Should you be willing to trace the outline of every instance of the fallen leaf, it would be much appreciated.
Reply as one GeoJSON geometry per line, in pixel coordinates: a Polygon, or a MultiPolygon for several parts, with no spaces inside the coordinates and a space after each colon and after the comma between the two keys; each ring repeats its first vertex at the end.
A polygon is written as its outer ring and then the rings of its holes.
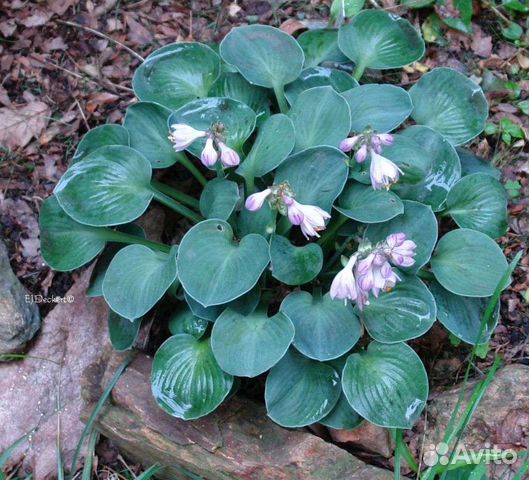
{"type": "Polygon", "coordinates": [[[45,25],[51,17],[53,12],[40,9],[35,9],[32,14],[24,19],[20,20],[19,19],[19,23],[29,28],[34,27],[45,25]]]}
{"type": "Polygon", "coordinates": [[[4,37],[8,37],[12,36],[14,32],[15,32],[17,27],[14,18],[11,18],[5,21],[1,22],[0,23],[0,31],[4,37]]]}
{"type": "Polygon", "coordinates": [[[128,39],[132,42],[136,44],[141,45],[152,42],[153,38],[152,33],[147,30],[143,25],[135,20],[129,15],[125,15],[126,22],[129,29],[128,34],[128,39]]]}
{"type": "Polygon", "coordinates": [[[486,58],[490,57],[492,53],[492,37],[484,34],[482,30],[478,28],[474,28],[474,33],[472,37],[471,50],[477,55],[481,57],[486,58]]]}
{"type": "Polygon", "coordinates": [[[4,126],[0,130],[0,144],[12,148],[23,147],[27,145],[33,137],[38,136],[47,126],[51,112],[49,107],[44,103],[39,101],[35,101],[15,110],[11,108],[0,108],[0,125],[4,126]]]}
{"type": "Polygon", "coordinates": [[[299,20],[294,18],[290,18],[284,22],[280,25],[280,30],[281,30],[291,35],[293,35],[301,30],[306,30],[307,28],[306,24],[303,22],[299,20]]]}
{"type": "Polygon", "coordinates": [[[529,69],[529,57],[526,56],[520,53],[517,54],[517,59],[520,66],[524,69],[529,69]]]}

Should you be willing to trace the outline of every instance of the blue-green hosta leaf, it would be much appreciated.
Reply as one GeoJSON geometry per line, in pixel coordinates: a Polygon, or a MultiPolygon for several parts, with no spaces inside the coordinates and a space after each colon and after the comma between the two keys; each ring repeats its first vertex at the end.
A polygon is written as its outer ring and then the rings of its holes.
{"type": "Polygon", "coordinates": [[[419,124],[428,126],[440,132],[452,145],[458,145],[468,142],[483,131],[488,113],[488,104],[481,88],[466,76],[454,70],[447,68],[437,68],[423,76],[409,91],[414,107],[412,118],[419,124]]]}
{"type": "Polygon", "coordinates": [[[333,0],[330,10],[330,15],[332,19],[338,19],[338,21],[348,18],[352,17],[358,14],[363,8],[366,0],[333,0]]]}
{"type": "Polygon", "coordinates": [[[434,298],[426,286],[416,276],[407,276],[400,274],[403,281],[398,283],[390,292],[381,292],[378,298],[371,296],[369,303],[360,314],[369,333],[372,338],[382,343],[394,343],[406,341],[423,335],[431,328],[436,319],[436,304],[434,298]]]}
{"type": "Polygon", "coordinates": [[[295,152],[299,152],[307,148],[324,145],[337,147],[350,131],[351,119],[350,109],[344,98],[330,86],[312,88],[304,91],[298,95],[288,114],[294,125],[296,139],[295,152]]]}
{"type": "Polygon", "coordinates": [[[487,307],[490,301],[490,297],[480,298],[463,297],[452,293],[445,289],[437,282],[433,282],[430,287],[437,304],[437,316],[439,321],[455,336],[465,342],[471,344],[482,344],[488,342],[498,323],[499,317],[499,304],[496,308],[495,311],[487,323],[480,338],[481,323],[487,307]]]}
{"type": "Polygon", "coordinates": [[[350,61],[341,51],[338,46],[338,30],[334,29],[316,29],[314,30],[309,30],[301,34],[297,39],[305,54],[305,60],[304,67],[307,68],[315,67],[325,62],[336,63],[346,63],[350,61]]]}
{"type": "Polygon", "coordinates": [[[158,405],[170,415],[187,420],[197,419],[210,413],[218,407],[229,394],[233,384],[233,377],[221,370],[212,352],[209,339],[197,339],[191,335],[185,334],[179,334],[171,337],[159,348],[154,357],[151,378],[152,393],[158,405]]]}
{"type": "Polygon", "coordinates": [[[111,310],[109,310],[107,320],[110,339],[114,350],[119,351],[124,351],[129,350],[132,348],[137,337],[141,326],[142,318],[139,318],[132,321],[123,317],[111,310]]]}
{"type": "Polygon", "coordinates": [[[300,93],[311,88],[323,86],[329,86],[338,92],[343,92],[358,87],[358,82],[349,74],[343,71],[335,69],[323,67],[314,67],[303,70],[298,78],[293,82],[286,86],[285,91],[286,98],[291,105],[295,102],[300,93]]]}
{"type": "Polygon", "coordinates": [[[350,350],[357,342],[360,336],[361,326],[351,304],[336,300],[332,300],[328,293],[322,297],[314,297],[307,292],[297,291],[287,296],[281,305],[281,309],[291,320],[295,327],[296,333],[293,344],[303,355],[316,360],[325,361],[337,358],[350,350]]]}
{"type": "Polygon", "coordinates": [[[475,173],[485,173],[499,180],[501,177],[501,171],[489,162],[475,155],[471,151],[458,147],[456,150],[460,159],[461,165],[461,175],[466,176],[475,173]]]}
{"type": "Polygon", "coordinates": [[[292,245],[288,239],[280,235],[273,235],[270,241],[270,252],[272,276],[283,283],[290,285],[301,285],[309,282],[315,278],[320,272],[323,265],[323,253],[320,246],[316,243],[312,243],[299,247],[292,245]]]}
{"type": "Polygon", "coordinates": [[[339,30],[338,41],[339,48],[357,65],[373,69],[383,69],[398,68],[412,63],[419,59],[423,56],[425,47],[421,36],[407,20],[380,10],[365,10],[356,15],[350,23],[339,30]]]}
{"type": "Polygon", "coordinates": [[[402,232],[405,233],[407,238],[414,241],[417,245],[414,265],[406,268],[402,268],[403,271],[412,272],[416,272],[429,261],[434,247],[437,241],[438,231],[437,219],[430,207],[417,202],[407,200],[403,201],[404,207],[404,213],[395,217],[387,222],[369,225],[365,235],[371,242],[375,243],[384,240],[389,234],[402,232]]]}
{"type": "Polygon", "coordinates": [[[334,201],[344,188],[347,179],[348,171],[345,154],[336,148],[324,146],[309,149],[293,155],[280,165],[276,172],[275,183],[288,182],[295,193],[297,201],[303,204],[316,205],[330,213],[334,201]]]}
{"type": "Polygon", "coordinates": [[[87,155],[98,148],[105,146],[118,145],[129,146],[129,142],[130,140],[128,131],[123,126],[112,124],[105,124],[92,129],[84,135],[78,145],[74,155],[71,160],[72,164],[81,160],[87,155]]]}
{"type": "Polygon", "coordinates": [[[387,428],[401,428],[408,429],[413,427],[424,407],[428,396],[428,378],[424,367],[420,359],[412,349],[404,343],[391,344],[391,345],[372,342],[364,352],[352,354],[348,359],[342,375],[342,388],[351,406],[363,417],[375,425],[387,428]]]}
{"type": "Polygon", "coordinates": [[[133,221],[144,213],[153,197],[153,193],[150,186],[152,171],[151,164],[143,155],[130,147],[120,146],[108,146],[99,148],[71,166],[63,176],[55,188],[55,192],[57,200],[66,213],[78,222],[88,225],[97,226],[117,225],[133,221]]]}
{"type": "Polygon", "coordinates": [[[243,237],[250,234],[258,234],[265,238],[269,238],[271,234],[275,233],[277,212],[270,207],[266,202],[260,210],[253,212],[243,208],[239,213],[237,219],[237,230],[240,236],[243,237]]]}
{"type": "Polygon", "coordinates": [[[212,331],[211,344],[214,355],[222,369],[229,374],[246,377],[256,377],[271,368],[284,356],[290,345],[294,336],[294,327],[289,319],[282,312],[268,318],[266,311],[257,310],[246,316],[228,308],[217,318],[212,331]]]}
{"type": "Polygon", "coordinates": [[[409,95],[404,89],[392,85],[382,84],[366,84],[341,93],[346,100],[350,108],[352,121],[351,129],[359,133],[368,128],[375,130],[380,133],[388,132],[396,128],[407,119],[413,110],[413,106],[409,95]]]}
{"type": "Polygon", "coordinates": [[[464,177],[453,186],[448,195],[446,201],[447,211],[460,227],[474,229],[495,238],[502,236],[507,230],[507,194],[502,184],[490,175],[483,173],[476,173],[464,177]]]}
{"type": "Polygon", "coordinates": [[[258,130],[258,134],[247,157],[241,164],[237,171],[238,175],[255,177],[256,176],[261,177],[275,169],[284,161],[293,150],[295,142],[295,136],[294,125],[288,116],[281,114],[277,114],[268,118],[261,126],[258,130]]]}
{"type": "Polygon", "coordinates": [[[364,223],[377,223],[389,220],[400,214],[404,213],[404,207],[402,202],[399,197],[392,192],[385,190],[374,190],[370,185],[368,186],[355,182],[348,184],[340,196],[338,202],[341,207],[335,207],[339,212],[351,219],[364,223]]]}
{"type": "Polygon", "coordinates": [[[151,54],[135,72],[132,82],[133,90],[140,100],[158,103],[172,109],[176,109],[197,98],[206,97],[210,88],[218,77],[220,73],[220,58],[212,49],[205,45],[195,42],[189,43],[184,42],[170,45],[151,54]]]}
{"type": "Polygon", "coordinates": [[[417,201],[431,206],[434,211],[438,211],[442,209],[449,190],[459,179],[461,175],[461,168],[459,158],[454,148],[443,136],[433,129],[422,126],[411,126],[395,136],[395,141],[393,145],[384,148],[384,155],[396,163],[405,173],[392,189],[402,198],[417,201]]]}
{"type": "Polygon", "coordinates": [[[250,83],[268,88],[280,87],[295,80],[299,75],[302,69],[304,61],[303,51],[294,38],[279,29],[263,25],[253,25],[235,28],[222,40],[220,47],[220,54],[225,62],[235,67],[250,83]]]}
{"type": "Polygon", "coordinates": [[[327,427],[335,429],[352,429],[357,427],[362,423],[363,419],[358,414],[350,405],[344,393],[342,392],[337,403],[331,412],[319,422],[321,424],[327,427]]]}
{"type": "Polygon", "coordinates": [[[177,277],[176,259],[177,247],[173,247],[169,254],[154,251],[144,245],[129,245],[119,251],[113,259],[109,266],[103,282],[103,291],[104,297],[110,308],[120,315],[131,320],[141,317],[151,309],[165,293],[177,277]]]}
{"type": "Polygon", "coordinates": [[[319,421],[331,411],[337,402],[341,392],[339,382],[340,378],[337,372],[331,366],[305,357],[291,348],[276,366],[272,368],[267,378],[265,388],[265,399],[268,415],[271,419],[280,425],[289,428],[302,427],[319,421]]]}
{"type": "Polygon", "coordinates": [[[231,215],[240,199],[239,188],[237,183],[221,178],[215,178],[207,183],[202,192],[200,199],[200,211],[205,218],[215,218],[223,220],[227,220],[231,215]]]}
{"type": "Polygon", "coordinates": [[[167,124],[167,120],[171,114],[170,110],[158,104],[150,102],[140,102],[130,106],[127,110],[124,121],[124,126],[130,134],[130,146],[144,155],[151,163],[153,168],[165,168],[170,166],[177,162],[179,153],[175,152],[171,142],[168,137],[169,131],[167,124]]]}
{"type": "Polygon", "coordinates": [[[228,223],[218,220],[206,220],[196,225],[187,232],[183,239],[179,248],[178,263],[179,278],[187,294],[204,306],[211,306],[227,303],[241,296],[250,290],[256,283],[269,262],[268,244],[262,236],[255,234],[250,234],[242,238],[238,244],[234,241],[232,228],[228,223]]]}
{"type": "Polygon", "coordinates": [[[172,335],[183,334],[188,334],[198,339],[200,339],[204,334],[209,324],[208,320],[195,316],[191,310],[186,304],[171,313],[168,322],[168,326],[169,330],[172,335]]]}
{"type": "Polygon", "coordinates": [[[67,271],[74,270],[87,263],[97,256],[105,248],[106,240],[103,229],[80,224],[67,215],[60,206],[55,196],[51,196],[44,201],[40,210],[39,221],[42,255],[47,264],[56,271],[67,271]]]}
{"type": "Polygon", "coordinates": [[[457,295],[472,297],[491,297],[507,269],[507,262],[503,253],[499,246],[487,235],[477,231],[468,229],[458,229],[447,233],[440,240],[431,259],[432,270],[437,280],[444,288],[457,295]]]}
{"type": "Polygon", "coordinates": [[[227,72],[221,75],[210,90],[208,96],[213,97],[225,97],[233,99],[248,105],[256,114],[258,122],[264,121],[270,114],[268,91],[264,88],[251,84],[242,76],[239,73],[227,72]]]}
{"type": "MultiPolygon", "coordinates": [[[[244,143],[254,130],[256,118],[255,113],[245,104],[229,98],[207,98],[190,102],[175,112],[169,117],[168,124],[169,127],[174,124],[183,123],[189,125],[198,130],[204,131],[209,129],[215,124],[221,124],[224,128],[225,143],[230,147],[240,152],[244,143]]],[[[203,138],[197,140],[190,145],[187,150],[199,158],[205,144],[206,140],[203,138]]]]}

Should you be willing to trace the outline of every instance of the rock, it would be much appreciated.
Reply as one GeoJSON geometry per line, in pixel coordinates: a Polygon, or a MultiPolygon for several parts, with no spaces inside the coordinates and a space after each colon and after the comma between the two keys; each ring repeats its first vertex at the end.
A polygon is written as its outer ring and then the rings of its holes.
{"type": "Polygon", "coordinates": [[[73,303],[60,303],[44,318],[42,330],[29,352],[30,358],[19,361],[0,364],[0,442],[0,452],[4,451],[20,437],[38,427],[30,439],[15,451],[11,459],[13,465],[23,461],[23,469],[32,473],[35,480],[45,480],[57,477],[57,459],[56,444],[59,437],[65,465],[69,466],[81,433],[84,427],[79,418],[81,410],[81,374],[86,367],[94,362],[108,343],[108,335],[106,323],[107,307],[101,298],[87,299],[84,294],[90,275],[89,268],[64,297],[73,297],[73,303]],[[56,429],[60,419],[60,433],[56,429]]]}
{"type": "Polygon", "coordinates": [[[346,430],[340,430],[329,428],[329,433],[334,442],[347,444],[353,447],[359,447],[381,455],[387,458],[392,457],[394,448],[389,430],[372,424],[366,421],[354,429],[346,430]]]}
{"type": "MultiPolygon", "coordinates": [[[[156,463],[165,467],[158,476],[164,479],[189,479],[183,473],[183,469],[209,480],[259,480],[263,479],[284,480],[390,480],[394,476],[388,471],[368,465],[342,449],[306,431],[285,429],[272,422],[266,415],[264,406],[235,395],[213,413],[197,421],[183,421],[167,415],[156,404],[151,394],[150,384],[151,358],[139,354],[121,376],[111,394],[112,401],[107,403],[96,420],[97,428],[116,445],[130,459],[147,467],[156,463]]],[[[84,383],[84,395],[88,402],[83,414],[84,419],[88,418],[101,393],[101,385],[106,385],[121,362],[122,356],[113,356],[102,379],[95,373],[102,370],[105,359],[87,370],[84,383]]]]}
{"type": "Polygon", "coordinates": [[[40,317],[37,305],[29,300],[28,293],[12,271],[9,262],[7,249],[0,239],[0,354],[13,353],[22,351],[27,343],[32,339],[40,327],[40,317]]]}

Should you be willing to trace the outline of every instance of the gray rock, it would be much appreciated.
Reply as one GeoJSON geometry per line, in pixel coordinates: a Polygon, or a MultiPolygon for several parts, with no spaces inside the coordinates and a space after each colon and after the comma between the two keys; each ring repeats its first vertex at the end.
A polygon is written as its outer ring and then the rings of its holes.
{"type": "Polygon", "coordinates": [[[7,249],[0,239],[0,354],[12,353],[19,352],[23,349],[27,342],[31,340],[40,328],[40,315],[36,304],[30,302],[27,298],[28,293],[12,271],[9,262],[7,249]]]}

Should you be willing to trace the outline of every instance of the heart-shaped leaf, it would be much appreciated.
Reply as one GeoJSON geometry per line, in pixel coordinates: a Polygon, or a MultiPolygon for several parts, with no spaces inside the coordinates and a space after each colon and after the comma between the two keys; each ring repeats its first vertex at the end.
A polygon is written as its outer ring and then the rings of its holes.
{"type": "Polygon", "coordinates": [[[150,310],[161,298],[177,277],[176,260],[177,248],[173,247],[169,254],[154,251],[144,245],[130,245],[118,251],[109,266],[103,282],[103,293],[106,301],[112,310],[124,317],[133,320],[142,316],[150,310]]]}
{"type": "Polygon", "coordinates": [[[280,235],[273,235],[270,241],[270,252],[272,276],[283,283],[290,285],[301,285],[309,282],[315,278],[319,273],[323,265],[323,253],[320,246],[315,243],[311,243],[304,246],[297,247],[291,244],[288,239],[280,235]]]}
{"type": "Polygon", "coordinates": [[[401,428],[408,429],[413,427],[424,407],[428,396],[428,378],[424,367],[419,357],[407,344],[399,343],[390,345],[372,342],[364,352],[352,354],[348,359],[342,375],[342,387],[349,403],[360,415],[375,425],[387,428],[401,428]]]}
{"type": "Polygon", "coordinates": [[[336,300],[332,300],[328,294],[314,297],[307,292],[297,291],[287,296],[281,305],[281,309],[293,322],[296,332],[293,343],[296,348],[307,357],[317,360],[324,361],[330,360],[338,357],[349,351],[357,342],[360,336],[361,326],[351,304],[336,300]]]}
{"type": "Polygon", "coordinates": [[[488,104],[480,87],[464,75],[454,70],[447,68],[437,68],[422,76],[409,92],[414,106],[412,117],[417,123],[428,126],[440,132],[452,145],[459,145],[467,142],[478,135],[483,131],[488,113],[488,104]]]}
{"type": "Polygon", "coordinates": [[[170,166],[177,162],[178,158],[178,154],[174,150],[168,136],[169,131],[167,125],[167,120],[172,111],[158,104],[149,102],[139,102],[129,107],[125,116],[124,122],[124,126],[130,134],[130,146],[144,155],[151,163],[153,168],[165,168],[170,166]]]}
{"type": "Polygon", "coordinates": [[[352,121],[351,129],[356,132],[363,132],[365,129],[370,128],[381,133],[393,130],[406,120],[413,110],[413,106],[409,95],[404,89],[392,85],[382,84],[366,84],[341,93],[344,98],[345,98],[350,108],[352,121]]]}
{"type": "Polygon", "coordinates": [[[436,304],[434,298],[428,289],[416,276],[402,276],[402,280],[390,292],[381,292],[378,298],[372,297],[361,313],[361,317],[371,337],[382,343],[394,343],[406,341],[423,335],[431,328],[436,319],[436,304]]]}
{"type": "Polygon", "coordinates": [[[276,211],[271,209],[271,208],[266,202],[260,210],[253,212],[243,208],[240,212],[237,219],[237,230],[240,236],[243,237],[250,234],[258,234],[265,238],[269,238],[275,231],[276,225],[276,211]]]}
{"type": "Polygon", "coordinates": [[[172,335],[183,334],[187,334],[191,335],[197,339],[200,339],[206,331],[209,324],[208,320],[195,316],[191,310],[186,304],[184,306],[175,310],[171,315],[168,321],[168,326],[169,330],[172,335]]]}
{"type": "Polygon", "coordinates": [[[502,184],[490,175],[483,173],[475,173],[462,178],[451,189],[446,200],[447,211],[460,227],[474,229],[495,238],[502,236],[507,228],[507,197],[506,192],[502,184]]]}
{"type": "Polygon", "coordinates": [[[219,364],[224,371],[233,375],[245,377],[255,377],[270,369],[284,356],[290,345],[294,336],[294,327],[289,319],[281,312],[271,317],[267,316],[266,311],[258,310],[246,316],[240,314],[228,308],[217,319],[212,330],[211,343],[213,352],[219,364]]]}
{"type": "Polygon", "coordinates": [[[234,243],[232,227],[227,223],[217,220],[206,220],[196,225],[187,232],[183,239],[179,248],[178,263],[179,278],[186,292],[194,299],[204,306],[209,306],[227,303],[239,297],[250,290],[257,282],[261,274],[269,262],[268,244],[262,236],[255,234],[251,234],[242,238],[238,244],[234,243]]]}
{"type": "Polygon", "coordinates": [[[227,72],[221,75],[211,88],[208,96],[213,97],[225,97],[233,99],[248,105],[256,114],[258,124],[266,119],[270,113],[268,91],[264,88],[251,84],[242,76],[239,73],[227,72]]]}
{"type": "Polygon", "coordinates": [[[132,321],[123,317],[111,310],[109,310],[107,321],[110,339],[114,350],[121,352],[131,349],[137,337],[141,326],[142,318],[139,318],[132,321]]]}
{"type": "Polygon", "coordinates": [[[151,378],[152,393],[157,403],[161,408],[172,416],[186,420],[193,420],[206,415],[216,409],[228,395],[233,385],[233,377],[221,370],[212,352],[209,339],[197,339],[191,335],[185,334],[179,334],[171,337],[163,343],[154,356],[151,378]]]}
{"type": "Polygon", "coordinates": [[[286,86],[285,91],[285,95],[288,101],[291,105],[295,102],[300,93],[311,88],[323,86],[330,86],[337,92],[343,92],[358,87],[358,82],[349,74],[340,70],[322,67],[314,67],[303,70],[298,78],[293,82],[286,86]]]}
{"type": "Polygon", "coordinates": [[[364,223],[377,223],[389,220],[400,214],[404,213],[404,205],[397,195],[387,190],[374,190],[371,186],[367,186],[356,182],[351,182],[346,187],[340,196],[338,200],[340,207],[335,207],[339,212],[351,219],[364,223]]]}
{"type": "Polygon", "coordinates": [[[51,196],[44,201],[40,210],[39,220],[41,247],[42,256],[48,265],[56,271],[67,271],[74,270],[87,263],[97,256],[104,249],[106,242],[106,237],[103,229],[80,224],[67,215],[60,206],[55,196],[51,196]]]}
{"type": "Polygon", "coordinates": [[[278,29],[263,25],[252,25],[235,28],[225,37],[220,46],[220,54],[225,62],[235,67],[250,83],[269,88],[277,88],[293,81],[298,77],[302,69],[304,61],[303,51],[294,38],[278,29]]]}
{"type": "Polygon", "coordinates": [[[453,335],[467,343],[472,344],[482,344],[488,342],[497,325],[499,318],[499,304],[487,323],[480,337],[481,323],[488,305],[490,301],[490,297],[480,298],[474,298],[455,295],[442,287],[439,283],[433,282],[430,287],[437,304],[437,315],[439,320],[453,335]]]}
{"type": "Polygon", "coordinates": [[[331,412],[319,422],[321,424],[327,427],[335,429],[351,429],[355,428],[361,424],[363,420],[350,405],[345,396],[342,392],[337,403],[331,412]]]}
{"type": "Polygon", "coordinates": [[[438,236],[438,229],[437,220],[430,207],[420,203],[407,200],[403,201],[404,207],[404,213],[395,217],[387,222],[369,225],[365,235],[371,242],[375,243],[384,240],[389,234],[402,232],[405,233],[407,238],[414,241],[417,245],[414,265],[407,268],[402,268],[403,271],[416,272],[429,261],[438,236]]]}
{"type": "Polygon", "coordinates": [[[447,233],[439,241],[431,261],[432,270],[437,280],[444,288],[457,295],[472,297],[491,297],[507,269],[507,262],[503,253],[498,245],[488,236],[480,232],[468,229],[458,229],[447,233]]]}
{"type": "Polygon", "coordinates": [[[485,173],[499,180],[501,177],[501,171],[490,163],[483,159],[474,155],[474,153],[468,150],[458,147],[456,150],[460,159],[461,165],[461,175],[464,176],[476,173],[485,173]]]}
{"type": "Polygon", "coordinates": [[[351,17],[358,14],[363,8],[365,4],[365,0],[334,0],[331,5],[330,12],[330,16],[333,21],[343,21],[343,19],[351,17]]]}
{"type": "Polygon", "coordinates": [[[210,88],[218,77],[220,73],[220,58],[212,49],[205,45],[194,42],[187,43],[182,42],[175,44],[169,45],[149,56],[143,64],[136,70],[132,82],[134,91],[140,100],[159,103],[170,109],[176,109],[197,98],[206,97],[210,88]]]}
{"type": "Polygon", "coordinates": [[[267,378],[265,386],[265,399],[268,415],[273,420],[280,425],[289,428],[302,427],[319,421],[331,411],[337,402],[341,392],[339,382],[340,378],[336,371],[329,365],[309,359],[294,350],[290,349],[276,366],[272,368],[267,378]]]}
{"type": "Polygon", "coordinates": [[[301,34],[297,39],[304,52],[305,58],[304,68],[315,67],[325,62],[340,63],[346,63],[350,61],[341,51],[338,46],[338,30],[334,29],[317,29],[313,30],[309,30],[301,34]]]}
{"type": "Polygon", "coordinates": [[[132,148],[123,146],[108,146],[99,148],[71,166],[63,176],[55,188],[57,200],[66,213],[78,222],[88,225],[97,226],[117,225],[131,222],[143,214],[153,197],[153,193],[150,187],[150,183],[152,172],[151,164],[144,156],[132,148]]]}
{"type": "Polygon", "coordinates": [[[394,187],[394,191],[402,198],[417,201],[431,206],[434,211],[442,210],[448,192],[453,185],[459,180],[461,173],[460,161],[454,148],[445,138],[436,131],[430,128],[422,126],[411,126],[395,136],[394,144],[384,149],[384,155],[399,165],[405,174],[394,187]]]}
{"type": "Polygon", "coordinates": [[[380,69],[398,68],[412,63],[419,59],[423,56],[425,47],[424,42],[417,31],[407,20],[380,10],[365,10],[356,15],[349,24],[339,29],[338,42],[339,48],[359,67],[363,68],[380,69]]]}
{"type": "Polygon", "coordinates": [[[200,197],[200,211],[205,218],[215,218],[223,220],[227,220],[231,215],[240,199],[239,188],[237,183],[220,178],[215,178],[207,183],[200,197]]]}
{"type": "Polygon", "coordinates": [[[81,160],[87,155],[98,148],[105,146],[118,145],[129,146],[129,142],[130,140],[128,131],[123,126],[111,124],[105,124],[92,129],[84,135],[78,145],[74,155],[71,160],[72,164],[81,160]]]}
{"type": "Polygon", "coordinates": [[[291,156],[276,170],[275,183],[288,182],[296,195],[296,200],[303,204],[316,205],[330,213],[334,201],[343,189],[347,179],[348,169],[346,162],[347,158],[345,154],[336,148],[324,146],[309,149],[291,156]]]}
{"type": "MultiPolygon", "coordinates": [[[[228,98],[207,98],[188,103],[170,116],[168,122],[169,127],[174,124],[182,123],[189,125],[198,130],[206,131],[215,125],[221,125],[224,131],[225,143],[230,147],[238,151],[242,150],[242,145],[254,130],[256,117],[252,109],[241,102],[228,98]]],[[[207,139],[202,138],[192,143],[187,150],[199,158],[207,139]]]]}
{"type": "Polygon", "coordinates": [[[281,114],[277,114],[268,118],[259,129],[258,134],[247,157],[241,164],[237,171],[239,175],[252,177],[256,176],[261,177],[278,167],[288,156],[292,152],[295,142],[295,138],[294,125],[288,116],[281,114]]]}
{"type": "Polygon", "coordinates": [[[348,134],[350,130],[351,119],[350,110],[344,98],[331,87],[315,87],[300,93],[288,114],[294,125],[296,139],[295,152],[299,152],[308,148],[323,145],[327,145],[337,147],[348,134]]]}

